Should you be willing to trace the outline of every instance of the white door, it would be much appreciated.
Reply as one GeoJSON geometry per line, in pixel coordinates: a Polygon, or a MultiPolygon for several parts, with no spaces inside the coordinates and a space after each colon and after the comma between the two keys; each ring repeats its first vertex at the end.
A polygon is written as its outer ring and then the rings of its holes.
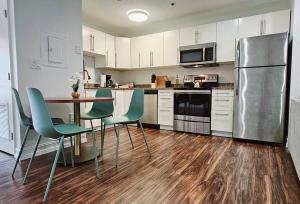
{"type": "Polygon", "coordinates": [[[116,39],[115,43],[116,49],[116,68],[130,68],[131,66],[131,54],[130,45],[131,41],[130,38],[121,37],[117,37],[114,39],[116,39]]]}
{"type": "Polygon", "coordinates": [[[105,34],[105,40],[106,50],[105,54],[106,56],[106,67],[109,67],[114,68],[115,66],[115,37],[111,35],[107,34],[105,34]]]}
{"type": "Polygon", "coordinates": [[[170,31],[164,32],[164,65],[167,66],[178,65],[179,63],[179,31],[177,30],[172,30],[174,31],[170,31]]]}
{"type": "Polygon", "coordinates": [[[238,37],[240,38],[257,36],[261,35],[262,29],[262,15],[255,15],[257,16],[252,16],[241,18],[239,18],[239,30],[238,37]]]}
{"type": "Polygon", "coordinates": [[[104,55],[105,55],[105,33],[102,32],[94,29],[92,29],[93,35],[93,52],[97,54],[104,55]]]}
{"type": "Polygon", "coordinates": [[[164,47],[163,43],[164,41],[163,37],[163,33],[158,33],[149,36],[149,40],[148,40],[150,48],[150,66],[153,67],[163,66],[163,62],[164,58],[163,53],[164,55],[164,47]]]}
{"type": "Polygon", "coordinates": [[[216,23],[213,23],[209,24],[201,25],[197,27],[196,36],[196,44],[208,43],[212,42],[216,42],[216,23]]]}
{"type": "Polygon", "coordinates": [[[290,10],[283,10],[281,11],[273,12],[265,14],[263,16],[264,29],[263,34],[272,34],[285,32],[289,32],[290,28],[290,10]]]}
{"type": "Polygon", "coordinates": [[[89,27],[83,26],[82,27],[82,35],[83,47],[83,51],[87,51],[88,52],[92,51],[91,49],[92,39],[93,35],[92,37],[91,29],[89,27]]]}
{"type": "Polygon", "coordinates": [[[9,76],[11,71],[10,68],[10,59],[9,36],[8,26],[7,9],[7,0],[0,0],[0,68],[1,72],[0,77],[0,150],[6,152],[10,154],[14,154],[14,143],[12,135],[12,131],[11,127],[13,127],[12,122],[12,105],[11,86],[11,82],[9,76]]]}
{"type": "Polygon", "coordinates": [[[140,37],[133,37],[135,38],[131,38],[131,51],[130,49],[131,57],[130,55],[131,59],[131,66],[132,68],[136,68],[140,67],[140,52],[139,47],[140,41],[140,37]]]}
{"type": "Polygon", "coordinates": [[[217,23],[217,62],[223,62],[234,61],[235,59],[235,39],[237,38],[238,32],[238,19],[234,19],[234,20],[223,21],[217,23]]]}
{"type": "Polygon", "coordinates": [[[196,40],[196,35],[197,27],[190,27],[186,28],[180,29],[180,46],[182,46],[193,45],[197,43],[196,40]]]}

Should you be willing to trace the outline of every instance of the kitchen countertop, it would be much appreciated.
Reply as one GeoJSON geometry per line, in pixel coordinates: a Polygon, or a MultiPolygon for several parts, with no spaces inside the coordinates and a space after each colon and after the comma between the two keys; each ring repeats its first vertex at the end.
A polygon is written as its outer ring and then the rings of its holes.
{"type": "MultiPolygon", "coordinates": [[[[151,88],[151,85],[149,84],[138,84],[140,85],[135,85],[135,88],[110,88],[113,90],[131,90],[141,88],[149,90],[173,90],[173,87],[167,88],[151,88]]],[[[219,87],[214,87],[213,90],[233,90],[234,88],[234,84],[232,83],[221,83],[220,82],[219,87]]],[[[89,90],[90,88],[90,90],[102,88],[107,88],[109,87],[104,87],[92,86],[95,84],[91,84],[88,86],[84,85],[84,89],[89,90]]]]}

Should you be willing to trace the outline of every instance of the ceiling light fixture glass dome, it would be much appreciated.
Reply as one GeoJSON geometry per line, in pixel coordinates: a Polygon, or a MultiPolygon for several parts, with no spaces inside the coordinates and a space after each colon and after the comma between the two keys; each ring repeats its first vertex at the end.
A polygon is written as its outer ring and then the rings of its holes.
{"type": "Polygon", "coordinates": [[[148,20],[149,12],[146,11],[141,9],[132,9],[127,12],[128,17],[131,21],[138,22],[143,22],[147,20],[148,20]]]}

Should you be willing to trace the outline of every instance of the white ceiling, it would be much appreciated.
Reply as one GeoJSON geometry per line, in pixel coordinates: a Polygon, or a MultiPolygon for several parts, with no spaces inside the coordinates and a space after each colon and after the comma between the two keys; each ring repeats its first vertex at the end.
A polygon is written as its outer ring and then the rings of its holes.
{"type": "Polygon", "coordinates": [[[140,29],[146,28],[156,23],[160,23],[166,21],[174,21],[174,19],[178,19],[193,14],[197,13],[213,11],[218,9],[227,8],[238,5],[245,5],[249,6],[249,4],[257,6],[269,3],[281,1],[290,1],[288,0],[82,0],[83,17],[84,21],[112,32],[120,34],[124,33],[128,33],[128,30],[140,29]],[[131,22],[127,17],[127,11],[134,8],[145,9],[150,13],[149,20],[142,23],[131,22]],[[170,6],[173,1],[176,6],[170,6]]]}

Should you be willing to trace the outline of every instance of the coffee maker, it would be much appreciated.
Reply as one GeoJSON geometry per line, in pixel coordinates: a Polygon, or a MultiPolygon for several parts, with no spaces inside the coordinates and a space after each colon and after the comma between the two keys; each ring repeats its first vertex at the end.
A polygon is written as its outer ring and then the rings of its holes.
{"type": "Polygon", "coordinates": [[[106,87],[112,87],[113,85],[113,81],[111,79],[111,75],[106,75],[106,87]]]}

